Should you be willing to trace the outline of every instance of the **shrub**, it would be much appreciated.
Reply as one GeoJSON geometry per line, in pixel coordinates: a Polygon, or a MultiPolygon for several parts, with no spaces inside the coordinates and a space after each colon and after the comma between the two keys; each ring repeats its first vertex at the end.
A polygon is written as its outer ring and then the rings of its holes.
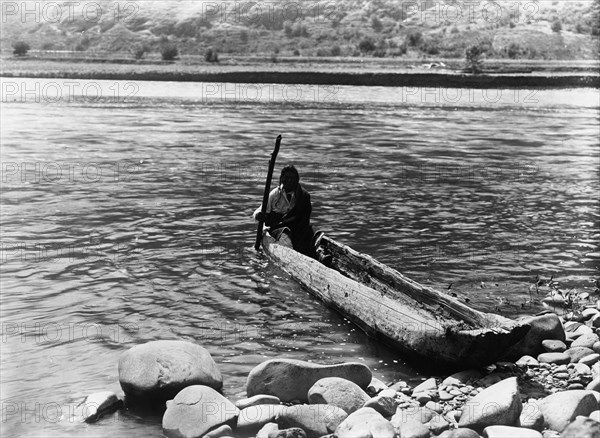
{"type": "Polygon", "coordinates": [[[331,56],[335,56],[336,57],[341,55],[341,50],[340,46],[336,44],[331,49],[331,56]]]}
{"type": "Polygon", "coordinates": [[[284,24],[284,32],[287,38],[294,36],[293,35],[293,31],[292,24],[288,21],[287,20],[284,24]]]}
{"type": "Polygon", "coordinates": [[[205,53],[204,58],[206,62],[217,63],[219,62],[218,53],[215,49],[211,48],[209,48],[205,53]]]}
{"type": "Polygon", "coordinates": [[[511,28],[515,28],[516,26],[515,22],[514,21],[510,21],[509,26],[511,28]]]}
{"type": "Polygon", "coordinates": [[[161,49],[161,54],[162,60],[167,61],[172,61],[178,58],[179,54],[177,46],[173,44],[165,44],[161,49]]]}
{"type": "Polygon", "coordinates": [[[414,47],[419,45],[422,41],[422,33],[419,31],[411,31],[408,35],[408,42],[410,46],[414,47]]]}
{"type": "Polygon", "coordinates": [[[300,56],[300,53],[298,49],[294,49],[293,51],[293,55],[296,56],[300,56]]]}
{"type": "Polygon", "coordinates": [[[248,33],[246,30],[242,30],[240,33],[240,41],[245,44],[248,42],[249,36],[248,38],[248,33]]]}
{"type": "Polygon", "coordinates": [[[135,59],[143,59],[148,51],[149,51],[148,47],[145,45],[136,45],[130,51],[132,55],[135,59]]]}
{"type": "Polygon", "coordinates": [[[22,41],[18,41],[18,42],[13,43],[12,48],[13,46],[13,54],[17,56],[23,56],[27,54],[27,53],[30,49],[30,45],[27,43],[22,41]]]}
{"type": "Polygon", "coordinates": [[[360,52],[365,53],[373,52],[376,48],[374,43],[373,42],[370,38],[363,38],[359,43],[358,47],[360,51],[360,52]]]}
{"type": "Polygon", "coordinates": [[[407,42],[403,42],[402,44],[398,46],[398,53],[399,55],[403,55],[407,53],[408,47],[406,43],[407,42]]]}
{"type": "Polygon", "coordinates": [[[556,33],[560,33],[562,30],[562,23],[560,22],[561,21],[557,19],[552,23],[551,28],[551,30],[556,33]]]}
{"type": "Polygon", "coordinates": [[[306,26],[299,23],[295,23],[297,24],[293,27],[292,34],[292,36],[297,37],[308,37],[309,33],[306,26]]]}
{"type": "Polygon", "coordinates": [[[371,25],[374,31],[378,33],[382,31],[383,27],[382,23],[381,22],[377,17],[378,16],[373,16],[371,20],[371,25]]]}
{"type": "Polygon", "coordinates": [[[423,43],[421,47],[421,50],[426,53],[430,55],[435,55],[439,54],[439,48],[436,42],[434,41],[426,41],[428,42],[423,43]]]}
{"type": "Polygon", "coordinates": [[[483,52],[479,45],[474,45],[466,49],[465,55],[466,59],[466,68],[472,72],[470,73],[476,74],[481,72],[483,64],[482,56],[483,52]]]}
{"type": "Polygon", "coordinates": [[[507,56],[512,59],[518,58],[523,52],[523,50],[519,44],[514,42],[509,45],[509,46],[507,50],[507,56]]]}

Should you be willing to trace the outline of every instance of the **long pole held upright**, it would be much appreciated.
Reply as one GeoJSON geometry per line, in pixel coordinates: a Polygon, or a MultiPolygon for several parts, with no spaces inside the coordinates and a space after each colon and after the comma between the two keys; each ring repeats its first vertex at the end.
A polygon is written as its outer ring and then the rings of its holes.
{"type": "MultiPolygon", "coordinates": [[[[276,139],[275,147],[272,153],[269,161],[269,165],[268,170],[263,197],[262,208],[261,206],[262,217],[264,218],[266,211],[270,190],[271,182],[275,164],[276,158],[279,151],[282,136],[278,135],[276,139]]],[[[264,222],[263,220],[259,220],[257,228],[255,247],[255,250],[259,250],[262,238],[264,222]]]]}

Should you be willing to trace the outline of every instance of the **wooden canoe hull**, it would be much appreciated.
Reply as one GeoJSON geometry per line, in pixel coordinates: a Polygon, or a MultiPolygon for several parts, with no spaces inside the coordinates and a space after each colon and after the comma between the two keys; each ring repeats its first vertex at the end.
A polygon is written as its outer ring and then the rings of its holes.
{"type": "Polygon", "coordinates": [[[498,360],[507,348],[519,341],[529,331],[529,326],[521,325],[502,317],[477,311],[444,294],[422,286],[370,257],[359,253],[328,238],[322,239],[324,246],[334,257],[333,266],[343,271],[343,256],[334,253],[338,250],[349,253],[356,259],[349,264],[364,264],[363,271],[341,273],[297,252],[291,248],[288,241],[276,241],[266,233],[263,237],[263,247],[267,255],[278,264],[313,295],[354,323],[369,335],[403,352],[407,359],[436,367],[458,368],[483,366],[498,360]],[[385,274],[392,275],[395,288],[386,287],[385,274]],[[360,277],[366,274],[371,279],[366,283],[360,277]],[[376,273],[376,269],[383,269],[385,273],[376,273]],[[437,307],[431,305],[432,301],[437,303],[437,307]]]}

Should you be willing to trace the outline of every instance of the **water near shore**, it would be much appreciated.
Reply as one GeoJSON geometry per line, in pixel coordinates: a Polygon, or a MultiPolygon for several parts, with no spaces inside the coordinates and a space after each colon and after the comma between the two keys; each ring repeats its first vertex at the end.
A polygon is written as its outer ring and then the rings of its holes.
{"type": "Polygon", "coordinates": [[[249,217],[261,196],[268,157],[277,133],[284,136],[277,168],[287,162],[295,162],[313,199],[314,223],[337,239],[371,255],[425,284],[453,291],[478,308],[513,316],[542,309],[529,303],[529,287],[536,275],[560,281],[562,288],[593,291],[599,268],[598,90],[486,90],[471,90],[281,85],[199,84],[78,81],[68,86],[61,80],[3,79],[2,144],[2,366],[3,436],[161,436],[159,419],[143,419],[123,414],[90,427],[69,423],[69,413],[82,396],[98,390],[118,390],[117,361],[120,354],[133,345],[156,339],[190,339],[210,350],[225,377],[224,393],[231,399],[242,393],[248,370],[269,357],[291,357],[329,363],[348,360],[365,361],[383,381],[416,377],[419,372],[404,364],[397,354],[366,339],[346,322],[314,300],[283,272],[253,250],[254,225],[249,217]]]}

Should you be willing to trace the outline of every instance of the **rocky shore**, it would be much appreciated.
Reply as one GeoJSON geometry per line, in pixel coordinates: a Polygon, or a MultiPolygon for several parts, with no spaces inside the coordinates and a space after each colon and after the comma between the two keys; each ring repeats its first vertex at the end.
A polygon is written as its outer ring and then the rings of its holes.
{"type": "Polygon", "coordinates": [[[223,377],[209,352],[199,345],[185,341],[155,341],[136,346],[123,353],[119,361],[119,380],[125,395],[123,399],[110,392],[91,394],[81,405],[81,420],[91,423],[120,409],[136,410],[141,406],[152,406],[162,412],[162,431],[167,438],[220,437],[292,438],[431,438],[599,438],[600,434],[600,314],[599,308],[590,308],[568,321],[549,314],[528,318],[531,329],[527,336],[507,353],[507,358],[519,353],[518,359],[497,362],[480,369],[468,369],[443,377],[431,377],[419,383],[399,381],[387,384],[373,377],[370,368],[358,362],[327,365],[283,358],[269,360],[258,365],[248,375],[245,398],[232,401],[222,395],[223,377]]]}

